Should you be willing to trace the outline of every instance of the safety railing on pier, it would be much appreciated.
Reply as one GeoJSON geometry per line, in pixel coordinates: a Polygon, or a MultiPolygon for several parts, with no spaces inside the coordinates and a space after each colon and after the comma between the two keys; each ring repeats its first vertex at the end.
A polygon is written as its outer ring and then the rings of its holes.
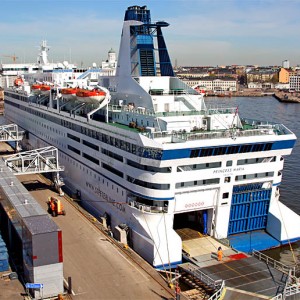
{"type": "Polygon", "coordinates": [[[267,264],[278,270],[287,274],[290,274],[291,276],[295,276],[295,267],[293,267],[287,266],[280,262],[275,260],[260,252],[256,250],[253,250],[252,252],[252,256],[260,260],[260,261],[264,261],[267,264]]]}
{"type": "Polygon", "coordinates": [[[260,260],[265,262],[267,264],[280,271],[287,274],[287,278],[285,287],[283,293],[281,293],[272,298],[272,300],[279,300],[286,299],[286,297],[298,294],[300,294],[300,279],[296,277],[296,268],[294,267],[287,266],[281,263],[256,250],[252,250],[252,256],[255,257],[260,260]]]}
{"type": "MultiPolygon", "coordinates": [[[[200,267],[198,267],[189,263],[186,263],[184,267],[179,266],[179,268],[182,268],[184,272],[188,273],[194,277],[198,279],[205,284],[210,287],[214,289],[214,290],[218,290],[224,285],[224,281],[222,279],[218,280],[215,280],[210,277],[201,271],[200,272],[200,267]]],[[[217,299],[219,298],[214,298],[217,299]]]]}

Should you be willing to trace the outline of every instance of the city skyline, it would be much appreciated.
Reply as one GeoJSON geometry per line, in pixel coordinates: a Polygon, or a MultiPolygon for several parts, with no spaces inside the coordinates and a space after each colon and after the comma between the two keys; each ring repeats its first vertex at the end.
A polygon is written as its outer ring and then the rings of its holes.
{"type": "Polygon", "coordinates": [[[38,47],[42,40],[47,40],[50,47],[49,60],[54,62],[66,60],[78,64],[87,66],[95,62],[99,65],[102,60],[106,59],[108,50],[112,48],[118,53],[121,32],[124,13],[128,6],[137,5],[146,5],[151,12],[152,21],[164,20],[171,25],[163,31],[173,65],[176,60],[178,66],[215,65],[230,65],[234,64],[243,65],[254,64],[266,66],[271,65],[281,65],[283,60],[289,60],[291,66],[300,64],[299,50],[300,46],[300,38],[294,34],[300,30],[300,21],[298,17],[300,6],[297,0],[247,0],[243,1],[231,0],[151,0],[147,1],[97,0],[74,1],[68,0],[44,0],[43,2],[35,0],[1,0],[0,38],[0,58],[3,63],[9,63],[13,62],[12,58],[7,56],[17,56],[16,62],[35,62],[38,51],[38,47]]]}

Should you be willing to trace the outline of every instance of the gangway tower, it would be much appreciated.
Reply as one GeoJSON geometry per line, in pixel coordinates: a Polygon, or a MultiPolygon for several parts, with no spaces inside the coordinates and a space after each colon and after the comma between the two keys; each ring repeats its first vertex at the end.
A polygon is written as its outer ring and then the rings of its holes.
{"type": "Polygon", "coordinates": [[[15,148],[16,148],[17,151],[19,148],[19,142],[23,139],[25,132],[23,131],[19,131],[18,126],[19,125],[14,124],[10,124],[8,125],[1,125],[0,128],[0,142],[15,142],[16,144],[15,148]]]}
{"type": "Polygon", "coordinates": [[[64,171],[64,167],[60,166],[58,160],[58,149],[52,146],[47,147],[18,153],[11,155],[6,156],[3,158],[6,166],[16,175],[32,174],[41,173],[47,173],[52,172],[54,175],[54,183],[56,188],[61,196],[64,194],[61,188],[64,184],[62,180],[59,176],[59,172],[64,171]]]}

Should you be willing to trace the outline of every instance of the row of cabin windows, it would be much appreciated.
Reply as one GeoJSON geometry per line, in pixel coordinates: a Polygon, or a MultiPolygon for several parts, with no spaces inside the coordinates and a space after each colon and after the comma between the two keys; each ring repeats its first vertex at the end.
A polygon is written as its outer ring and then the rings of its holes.
{"type": "MultiPolygon", "coordinates": [[[[194,186],[198,186],[214,184],[219,184],[220,182],[220,178],[212,178],[214,179],[197,180],[182,182],[176,183],[175,189],[183,188],[189,188],[194,186]]],[[[235,176],[235,181],[239,181],[248,180],[259,178],[265,178],[272,177],[274,176],[274,172],[261,172],[263,173],[258,173],[241,175],[235,176]]],[[[231,181],[231,177],[225,177],[223,182],[227,183],[231,181]]],[[[280,172],[277,174],[280,175],[280,172]]]]}
{"type": "MultiPolygon", "coordinates": [[[[17,107],[22,110],[26,111],[30,114],[35,115],[44,119],[60,125],[64,127],[72,130],[100,141],[138,156],[141,157],[158,160],[161,160],[162,156],[162,150],[153,148],[141,147],[136,145],[113,137],[74,123],[57,117],[48,115],[44,113],[37,111],[32,108],[25,107],[7,100],[6,102],[10,105],[17,107]]],[[[14,94],[10,94],[11,97],[24,101],[28,98],[18,95],[14,94]]],[[[74,140],[80,142],[80,138],[70,135],[69,137],[74,140]]],[[[87,146],[94,145],[90,143],[85,145],[87,146]]]]}
{"type": "MultiPolygon", "coordinates": [[[[83,166],[75,160],[66,155],[59,152],[59,155],[72,164],[84,172],[85,172],[91,176],[94,174],[94,179],[99,181],[100,183],[102,180],[102,184],[105,184],[105,180],[106,182],[106,186],[109,187],[109,181],[107,181],[101,176],[97,173],[93,172],[86,167],[83,166]]],[[[86,186],[90,188],[91,188],[91,184],[87,182],[86,181],[86,186]]],[[[115,187],[112,183],[111,185],[111,189],[114,190],[115,188],[115,187]]],[[[122,196],[124,196],[124,191],[122,188],[121,191],[122,196]]],[[[119,192],[119,188],[117,185],[116,190],[118,194],[119,192]]]]}
{"type": "Polygon", "coordinates": [[[235,177],[235,181],[240,181],[253,179],[258,178],[263,178],[272,177],[274,176],[274,172],[261,172],[263,173],[258,173],[242,175],[239,175],[235,177]]]}
{"type": "Polygon", "coordinates": [[[271,150],[272,146],[272,143],[264,143],[260,144],[248,144],[231,146],[215,147],[202,148],[191,150],[190,158],[199,157],[206,157],[211,156],[224,155],[240,153],[256,152],[263,151],[267,151],[271,150]]]}
{"type": "MultiPolygon", "coordinates": [[[[113,173],[118,176],[123,178],[123,173],[108,165],[104,163],[102,163],[102,167],[107,170],[113,173]]],[[[82,157],[92,162],[97,165],[101,164],[100,163],[100,161],[94,157],[91,156],[83,152],[82,155],[82,157]]],[[[79,155],[81,155],[81,151],[80,151],[76,148],[75,148],[70,145],[68,145],[68,149],[79,155]]]]}
{"type": "Polygon", "coordinates": [[[176,183],[175,187],[176,189],[183,188],[188,188],[194,186],[200,186],[214,184],[219,184],[220,180],[220,178],[211,178],[213,179],[196,180],[192,181],[182,182],[176,183]]]}

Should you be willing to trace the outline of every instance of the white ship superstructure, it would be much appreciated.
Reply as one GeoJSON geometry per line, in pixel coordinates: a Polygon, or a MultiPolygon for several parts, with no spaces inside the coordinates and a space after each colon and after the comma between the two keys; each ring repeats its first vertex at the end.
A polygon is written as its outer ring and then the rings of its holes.
{"type": "Polygon", "coordinates": [[[64,179],[66,186],[80,197],[82,205],[97,217],[105,217],[115,236],[119,228],[126,228],[128,242],[133,249],[157,268],[173,267],[182,261],[182,240],[175,229],[190,226],[202,233],[221,239],[238,233],[265,230],[281,243],[299,238],[300,217],[279,202],[279,191],[278,186],[281,182],[284,161],[283,156],[290,155],[297,137],[283,125],[240,118],[237,108],[207,109],[202,96],[175,77],[161,29],[169,25],[165,22],[151,23],[150,12],[147,7],[131,6],[126,11],[122,33],[116,76],[100,76],[96,86],[107,94],[99,103],[85,103],[75,98],[71,100],[63,98],[58,87],[53,88],[48,97],[40,97],[31,93],[30,85],[5,90],[5,115],[7,119],[18,124],[28,132],[27,145],[38,148],[51,144],[59,149],[61,163],[65,166],[64,179]]]}
{"type": "Polygon", "coordinates": [[[30,74],[34,76],[33,74],[43,74],[48,73],[48,78],[51,73],[55,70],[73,70],[77,69],[77,66],[73,64],[66,61],[59,63],[49,62],[48,57],[48,53],[50,48],[47,44],[47,40],[43,40],[40,45],[39,53],[38,53],[36,63],[14,63],[10,64],[2,63],[0,65],[0,72],[2,77],[1,79],[0,86],[7,87],[13,85],[15,79],[26,74],[30,74]]]}

